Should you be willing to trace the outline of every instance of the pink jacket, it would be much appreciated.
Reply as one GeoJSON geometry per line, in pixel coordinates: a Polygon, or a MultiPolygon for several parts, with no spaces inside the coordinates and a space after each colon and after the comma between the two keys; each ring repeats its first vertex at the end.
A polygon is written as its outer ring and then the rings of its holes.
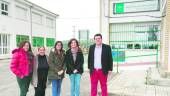
{"type": "Polygon", "coordinates": [[[11,62],[10,68],[11,70],[17,77],[22,78],[29,75],[29,62],[27,57],[27,53],[21,48],[20,49],[16,49],[12,51],[13,56],[11,62]]]}

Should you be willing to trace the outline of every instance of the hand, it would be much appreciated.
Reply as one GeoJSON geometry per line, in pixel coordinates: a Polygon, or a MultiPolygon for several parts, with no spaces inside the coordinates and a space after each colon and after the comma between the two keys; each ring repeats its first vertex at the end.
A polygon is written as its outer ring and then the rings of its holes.
{"type": "Polygon", "coordinates": [[[58,75],[62,75],[64,71],[62,70],[61,69],[58,73],[58,75]]]}
{"type": "Polygon", "coordinates": [[[78,71],[76,68],[73,72],[73,73],[77,73],[78,71]]]}

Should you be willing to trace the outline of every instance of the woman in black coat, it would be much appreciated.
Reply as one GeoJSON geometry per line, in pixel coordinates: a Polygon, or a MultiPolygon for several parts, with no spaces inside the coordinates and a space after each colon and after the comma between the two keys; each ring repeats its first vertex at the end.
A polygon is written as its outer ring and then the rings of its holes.
{"type": "Polygon", "coordinates": [[[67,50],[65,59],[66,65],[67,68],[66,73],[69,74],[71,85],[71,96],[80,96],[80,84],[81,76],[83,72],[83,68],[84,58],[81,48],[80,49],[79,44],[77,40],[75,39],[71,39],[68,44],[69,49],[67,50]]]}

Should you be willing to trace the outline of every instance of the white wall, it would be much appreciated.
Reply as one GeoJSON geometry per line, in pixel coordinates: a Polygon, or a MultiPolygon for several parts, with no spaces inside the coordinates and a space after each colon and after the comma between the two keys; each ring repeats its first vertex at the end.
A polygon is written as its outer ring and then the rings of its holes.
{"type": "MultiPolygon", "coordinates": [[[[14,1],[16,0],[8,0],[9,2],[9,16],[7,16],[0,14],[0,34],[9,34],[10,36],[10,52],[11,54],[11,49],[12,51],[15,47],[16,49],[16,35],[31,35],[31,25],[30,10],[30,6],[17,2],[14,1]],[[16,15],[19,14],[18,11],[20,12],[22,12],[21,10],[19,11],[16,10],[16,6],[18,6],[27,10],[26,16],[25,17],[27,18],[23,18],[23,16],[20,17],[22,18],[18,18],[21,16],[16,15]]],[[[46,37],[51,38],[56,38],[56,28],[55,24],[56,20],[56,17],[54,17],[47,13],[45,13],[39,9],[33,8],[32,10],[41,14],[42,16],[42,24],[32,23],[32,36],[46,37]],[[52,19],[54,24],[53,23],[53,28],[47,26],[46,21],[46,17],[48,17],[52,19]]],[[[10,57],[10,54],[9,54],[5,55],[0,55],[0,59],[2,58],[6,58],[10,57]]],[[[20,13],[20,15],[24,15],[21,13],[20,13]]]]}
{"type": "Polygon", "coordinates": [[[102,15],[100,23],[102,23],[102,26],[101,31],[103,35],[103,37],[105,41],[103,42],[108,43],[109,43],[109,39],[108,41],[109,35],[109,25],[107,24],[118,23],[124,23],[139,22],[157,21],[161,21],[161,15],[160,11],[145,12],[133,13],[116,14],[113,14],[113,3],[131,2],[132,1],[142,1],[140,0],[110,0],[109,4],[107,5],[108,4],[103,2],[106,0],[101,0],[101,4],[102,2],[101,6],[104,8],[105,6],[105,9],[107,9],[108,6],[109,9],[108,10],[104,10],[100,11],[102,12],[101,15],[102,15]],[[103,11],[109,11],[109,15],[107,16],[106,12],[103,11]],[[106,20],[110,19],[109,20],[109,21],[106,20]]]}
{"type": "Polygon", "coordinates": [[[133,13],[129,14],[131,13],[128,14],[128,13],[124,15],[123,14],[115,16],[114,16],[111,18],[110,18],[109,22],[112,23],[116,23],[131,22],[140,22],[155,21],[159,21],[162,19],[160,18],[161,16],[160,12],[143,12],[141,13],[133,13]]]}
{"type": "Polygon", "coordinates": [[[109,9],[110,11],[109,6],[109,0],[100,0],[100,21],[99,28],[100,26],[99,30],[100,28],[100,33],[102,34],[103,40],[102,38],[103,42],[104,43],[109,44],[109,33],[108,35],[109,31],[109,18],[104,16],[108,16],[109,14],[109,9]]]}

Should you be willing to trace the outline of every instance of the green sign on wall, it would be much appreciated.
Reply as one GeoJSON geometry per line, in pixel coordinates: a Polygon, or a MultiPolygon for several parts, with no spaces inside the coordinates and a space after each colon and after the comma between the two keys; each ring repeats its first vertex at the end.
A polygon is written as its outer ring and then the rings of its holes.
{"type": "Polygon", "coordinates": [[[125,51],[112,51],[112,57],[114,62],[125,62],[125,51]]]}
{"type": "Polygon", "coordinates": [[[124,3],[116,3],[115,6],[115,13],[124,13],[124,3]]]}
{"type": "Polygon", "coordinates": [[[55,40],[54,38],[46,38],[46,46],[51,47],[49,46],[54,46],[55,40]]]}
{"type": "Polygon", "coordinates": [[[29,41],[29,36],[25,35],[16,35],[16,43],[18,47],[20,43],[24,41],[29,41]]]}
{"type": "Polygon", "coordinates": [[[130,13],[146,12],[159,11],[160,9],[160,0],[141,0],[137,2],[135,1],[126,2],[120,3],[113,3],[113,13],[115,14],[130,13]]]}
{"type": "Polygon", "coordinates": [[[33,37],[32,42],[33,40],[33,46],[36,47],[44,46],[44,38],[42,37],[33,37]]]}

